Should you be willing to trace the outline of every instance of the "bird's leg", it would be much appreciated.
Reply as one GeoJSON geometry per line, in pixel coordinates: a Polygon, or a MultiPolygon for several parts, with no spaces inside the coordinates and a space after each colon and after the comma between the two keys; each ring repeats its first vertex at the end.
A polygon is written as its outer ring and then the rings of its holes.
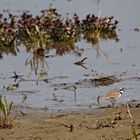
{"type": "Polygon", "coordinates": [[[111,99],[111,102],[113,106],[115,106],[116,100],[115,99],[111,99]]]}
{"type": "Polygon", "coordinates": [[[99,105],[100,104],[100,100],[101,96],[100,95],[97,97],[97,101],[99,105]]]}

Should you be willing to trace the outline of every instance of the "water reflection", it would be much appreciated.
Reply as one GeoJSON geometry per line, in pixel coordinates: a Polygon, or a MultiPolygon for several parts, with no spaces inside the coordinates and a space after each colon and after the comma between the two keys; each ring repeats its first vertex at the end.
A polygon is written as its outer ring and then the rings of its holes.
{"type": "MultiPolygon", "coordinates": [[[[100,0],[92,0],[93,2],[99,4],[100,2],[100,0]]],[[[73,0],[68,0],[66,1],[71,2],[73,0]]]]}
{"type": "Polygon", "coordinates": [[[75,46],[75,43],[67,43],[69,44],[65,43],[57,43],[53,44],[51,48],[56,50],[56,54],[59,55],[63,55],[67,53],[72,53],[78,56],[80,56],[82,51],[82,50],[75,46]]]}
{"type": "Polygon", "coordinates": [[[13,47],[9,46],[8,47],[2,46],[0,46],[0,59],[4,58],[3,57],[3,53],[4,54],[8,55],[11,54],[15,56],[17,55],[18,48],[17,50],[17,48],[12,46],[13,47]]]}
{"type": "Polygon", "coordinates": [[[117,42],[119,41],[118,37],[116,33],[117,32],[112,31],[114,32],[101,32],[101,31],[97,29],[98,30],[93,31],[95,32],[91,31],[88,31],[88,32],[84,34],[84,39],[88,40],[86,41],[90,43],[91,43],[93,48],[96,50],[97,57],[98,59],[101,55],[102,53],[106,58],[110,59],[109,58],[108,54],[101,49],[100,44],[100,40],[115,40],[117,42]]]}
{"type": "MultiPolygon", "coordinates": [[[[62,55],[66,53],[73,52],[77,55],[80,55],[80,50],[74,45],[81,39],[83,39],[82,34],[84,37],[84,39],[86,39],[94,44],[98,43],[99,39],[112,39],[117,38],[116,28],[119,21],[115,20],[113,16],[109,17],[104,17],[104,18],[96,16],[93,14],[89,14],[82,20],[81,21],[79,15],[75,13],[72,18],[73,19],[66,18],[66,21],[62,18],[61,14],[59,14],[55,8],[48,8],[50,9],[45,9],[41,11],[40,15],[35,15],[37,16],[31,15],[29,11],[24,11],[18,18],[10,13],[8,13],[8,17],[4,17],[6,16],[4,14],[0,14],[0,43],[1,49],[6,49],[5,52],[9,50],[5,48],[8,48],[12,46],[15,47],[22,43],[26,48],[27,50],[31,50],[38,55],[43,56],[43,53],[51,49],[55,49],[56,50],[56,54],[62,55]]],[[[14,49],[10,51],[16,55],[16,53],[15,49],[14,49]]],[[[38,63],[34,57],[33,61],[34,60],[38,63]]]]}
{"type": "MultiPolygon", "coordinates": [[[[26,59],[25,64],[25,66],[29,66],[30,67],[30,71],[29,75],[33,75],[32,74],[34,71],[34,75],[37,76],[38,76],[39,79],[45,78],[47,75],[47,63],[46,59],[52,57],[56,56],[54,55],[45,55],[46,53],[43,51],[45,50],[39,49],[37,51],[33,52],[32,56],[30,56],[30,57],[26,59]]],[[[50,47],[56,50],[56,54],[59,55],[63,55],[67,53],[72,53],[78,56],[82,55],[81,54],[81,52],[82,50],[77,47],[73,46],[73,45],[58,44],[54,45],[53,47],[50,47]]],[[[49,53],[49,50],[47,50],[47,54],[49,53]]],[[[27,50],[27,51],[31,51],[29,50],[31,49],[27,50]]]]}
{"type": "Polygon", "coordinates": [[[109,55],[101,49],[100,44],[99,46],[99,42],[94,45],[93,46],[94,49],[96,49],[97,57],[97,58],[102,55],[100,54],[102,54],[107,58],[109,59],[109,55]]]}
{"type": "Polygon", "coordinates": [[[93,2],[99,4],[100,2],[100,0],[93,0],[93,2]]]}
{"type": "MultiPolygon", "coordinates": [[[[104,18],[96,16],[93,14],[89,14],[81,21],[79,15],[75,13],[71,19],[67,17],[65,21],[55,8],[50,8],[48,9],[41,10],[40,15],[33,16],[29,11],[24,11],[18,18],[10,13],[8,13],[8,18],[3,14],[0,15],[0,56],[2,59],[3,53],[11,53],[17,56],[17,47],[20,44],[26,48],[27,52],[32,51],[32,56],[26,59],[25,66],[30,66],[30,71],[29,75],[32,75],[32,73],[40,79],[41,79],[47,76],[47,72],[46,53],[48,54],[50,50],[55,50],[55,55],[63,55],[67,53],[72,53],[78,56],[81,56],[81,52],[85,49],[81,49],[75,45],[79,40],[84,39],[93,44],[93,48],[97,50],[97,58],[103,53],[108,59],[108,55],[100,49],[99,40],[102,39],[106,40],[108,39],[113,40],[117,40],[117,36],[116,29],[118,22],[113,16],[109,17],[104,17],[104,18]]],[[[79,62],[74,64],[79,65],[86,69],[88,68],[83,64],[84,59],[79,62]]]]}
{"type": "MultiPolygon", "coordinates": [[[[63,83],[61,84],[52,84],[52,88],[53,86],[55,90],[64,90],[71,91],[74,96],[74,102],[78,101],[77,100],[77,88],[76,84],[70,84],[72,83],[66,84],[68,83],[63,83]]],[[[54,96],[55,94],[52,95],[56,98],[56,96],[54,96]]]]}
{"type": "Polygon", "coordinates": [[[45,56],[42,56],[35,53],[33,53],[33,56],[28,58],[27,59],[25,63],[25,66],[29,66],[30,67],[30,71],[29,75],[32,75],[33,71],[36,77],[37,75],[39,79],[42,79],[47,76],[47,63],[45,59],[46,59],[45,56]]]}
{"type": "Polygon", "coordinates": [[[101,57],[101,53],[102,54],[109,60],[109,55],[105,52],[103,51],[100,45],[100,40],[97,38],[87,38],[87,41],[92,43],[93,50],[94,48],[96,50],[96,54],[97,58],[101,57]]]}

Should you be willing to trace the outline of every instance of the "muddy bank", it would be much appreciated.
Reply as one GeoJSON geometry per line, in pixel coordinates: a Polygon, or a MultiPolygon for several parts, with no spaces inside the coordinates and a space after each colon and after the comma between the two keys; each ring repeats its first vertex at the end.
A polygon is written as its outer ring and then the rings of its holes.
{"type": "Polygon", "coordinates": [[[119,140],[133,139],[134,135],[135,132],[137,136],[137,138],[140,138],[138,135],[139,135],[140,129],[140,107],[133,106],[130,109],[131,114],[134,120],[132,123],[132,118],[131,118],[125,105],[121,106],[112,108],[100,109],[92,109],[84,110],[77,112],[62,113],[52,114],[47,115],[47,112],[41,113],[43,112],[29,111],[25,113],[27,113],[26,115],[20,114],[16,119],[13,124],[13,127],[10,129],[0,129],[1,136],[0,137],[1,140],[8,140],[6,139],[15,140],[31,140],[29,139],[36,140],[42,140],[46,139],[55,140],[72,140],[74,139],[79,140],[83,140],[87,139],[90,140],[94,138],[94,140],[99,140],[100,139],[104,140],[106,139],[110,140],[112,139],[119,140]]]}

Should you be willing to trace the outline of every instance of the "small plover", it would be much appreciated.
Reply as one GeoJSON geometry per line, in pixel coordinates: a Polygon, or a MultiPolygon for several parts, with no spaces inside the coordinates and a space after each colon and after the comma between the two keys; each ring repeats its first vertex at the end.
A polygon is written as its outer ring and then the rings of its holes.
{"type": "Polygon", "coordinates": [[[119,88],[121,89],[116,89],[109,91],[106,95],[100,96],[99,95],[97,99],[98,103],[100,103],[99,100],[99,99],[103,99],[110,100],[113,106],[114,104],[114,103],[118,97],[119,98],[124,92],[124,88],[119,88]]]}

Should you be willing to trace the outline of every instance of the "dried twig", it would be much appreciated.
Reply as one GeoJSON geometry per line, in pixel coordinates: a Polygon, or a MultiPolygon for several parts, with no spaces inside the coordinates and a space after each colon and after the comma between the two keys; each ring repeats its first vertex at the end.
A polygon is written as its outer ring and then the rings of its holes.
{"type": "Polygon", "coordinates": [[[135,121],[130,111],[130,108],[128,102],[126,105],[127,111],[132,121],[132,123],[135,123],[135,121]]]}
{"type": "Polygon", "coordinates": [[[85,64],[84,63],[84,62],[87,58],[86,56],[85,58],[81,60],[74,63],[74,64],[79,65],[85,64]]]}
{"type": "Polygon", "coordinates": [[[70,129],[69,131],[72,132],[73,130],[73,125],[68,125],[60,122],[60,124],[70,129]]]}
{"type": "Polygon", "coordinates": [[[21,116],[26,116],[27,114],[20,110],[20,113],[23,115],[21,116]]]}
{"type": "Polygon", "coordinates": [[[129,138],[129,140],[133,139],[138,140],[138,136],[140,136],[140,133],[137,134],[136,131],[135,127],[132,126],[132,129],[133,137],[129,138]]]}
{"type": "Polygon", "coordinates": [[[88,68],[84,66],[85,63],[84,62],[87,58],[86,56],[85,58],[81,60],[74,63],[76,65],[82,66],[82,67],[86,69],[88,68]]]}
{"type": "Polygon", "coordinates": [[[11,128],[12,126],[13,121],[17,118],[17,115],[15,116],[14,117],[9,123],[8,127],[11,128]]]}
{"type": "Polygon", "coordinates": [[[14,75],[9,78],[14,78],[16,83],[17,79],[23,80],[23,78],[21,78],[25,75],[19,75],[15,72],[17,71],[14,71],[14,75]]]}

